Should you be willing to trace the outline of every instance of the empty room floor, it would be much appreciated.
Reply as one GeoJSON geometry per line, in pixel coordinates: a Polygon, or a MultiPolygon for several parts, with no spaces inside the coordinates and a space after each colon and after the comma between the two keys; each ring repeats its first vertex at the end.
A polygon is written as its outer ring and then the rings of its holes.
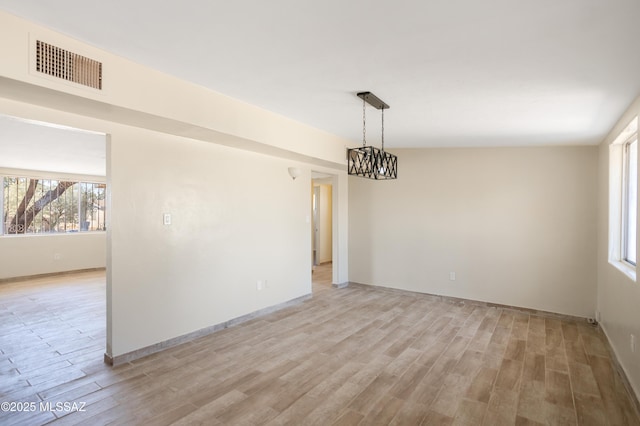
{"type": "Polygon", "coordinates": [[[314,267],[312,275],[312,288],[313,294],[317,296],[319,292],[323,292],[332,289],[332,263],[328,262],[314,267]]]}
{"type": "Polygon", "coordinates": [[[507,309],[456,303],[430,296],[355,285],[336,290],[328,286],[303,303],[111,369],[103,363],[105,335],[105,274],[93,272],[45,279],[0,284],[0,399],[3,403],[0,424],[105,424],[186,425],[313,424],[322,425],[390,424],[407,425],[432,424],[555,424],[640,425],[634,406],[611,362],[611,353],[603,333],[584,322],[541,317],[507,309]]]}

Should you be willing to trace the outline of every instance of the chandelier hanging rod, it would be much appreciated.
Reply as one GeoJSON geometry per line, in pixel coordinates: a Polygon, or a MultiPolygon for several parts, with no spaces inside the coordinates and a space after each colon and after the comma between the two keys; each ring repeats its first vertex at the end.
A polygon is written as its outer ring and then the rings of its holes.
{"type": "Polygon", "coordinates": [[[361,92],[357,93],[358,98],[359,97],[375,108],[379,110],[388,109],[391,107],[383,101],[372,93],[367,91],[368,92],[361,92]]]}

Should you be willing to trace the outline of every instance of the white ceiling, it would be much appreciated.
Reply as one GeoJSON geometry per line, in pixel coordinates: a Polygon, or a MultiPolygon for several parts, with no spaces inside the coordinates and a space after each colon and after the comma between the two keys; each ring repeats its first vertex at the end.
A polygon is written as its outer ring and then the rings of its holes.
{"type": "Polygon", "coordinates": [[[45,123],[26,120],[0,115],[0,167],[28,170],[68,173],[85,175],[106,176],[106,135],[45,123]]]}
{"type": "MultiPolygon", "coordinates": [[[[411,147],[592,144],[599,143],[640,91],[640,1],[636,0],[485,0],[481,2],[474,0],[317,0],[187,0],[179,2],[159,2],[155,0],[60,0],[55,2],[31,0],[0,0],[0,8],[124,57],[358,142],[362,133],[361,102],[354,93],[370,90],[392,107],[385,113],[385,143],[391,147],[411,147]]],[[[379,111],[368,108],[368,142],[378,144],[380,130],[379,111]]]]}

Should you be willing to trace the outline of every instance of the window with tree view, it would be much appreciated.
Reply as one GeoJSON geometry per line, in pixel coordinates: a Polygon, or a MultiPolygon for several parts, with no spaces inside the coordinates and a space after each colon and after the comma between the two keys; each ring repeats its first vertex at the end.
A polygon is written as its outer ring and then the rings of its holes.
{"type": "Polygon", "coordinates": [[[0,231],[6,235],[61,233],[92,231],[106,231],[105,219],[106,215],[105,205],[106,187],[104,183],[20,177],[4,177],[2,198],[3,210],[3,219],[0,231]]]}

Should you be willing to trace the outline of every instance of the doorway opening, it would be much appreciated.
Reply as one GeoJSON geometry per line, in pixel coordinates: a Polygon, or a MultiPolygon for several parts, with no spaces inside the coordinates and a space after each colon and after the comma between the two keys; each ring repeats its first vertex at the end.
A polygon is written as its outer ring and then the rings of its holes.
{"type": "Polygon", "coordinates": [[[334,210],[333,175],[317,172],[312,172],[312,254],[312,279],[314,292],[324,288],[330,288],[333,281],[334,219],[333,221],[334,210]]]}
{"type": "Polygon", "coordinates": [[[81,374],[79,366],[92,362],[102,365],[106,339],[106,283],[105,272],[107,257],[106,219],[108,191],[106,169],[107,134],[0,114],[0,178],[3,182],[3,190],[0,194],[1,219],[0,224],[0,241],[5,254],[0,269],[0,304],[9,300],[18,322],[5,321],[0,328],[5,338],[0,350],[12,359],[13,367],[20,371],[20,381],[47,380],[58,377],[62,365],[71,381],[81,374]]]}

